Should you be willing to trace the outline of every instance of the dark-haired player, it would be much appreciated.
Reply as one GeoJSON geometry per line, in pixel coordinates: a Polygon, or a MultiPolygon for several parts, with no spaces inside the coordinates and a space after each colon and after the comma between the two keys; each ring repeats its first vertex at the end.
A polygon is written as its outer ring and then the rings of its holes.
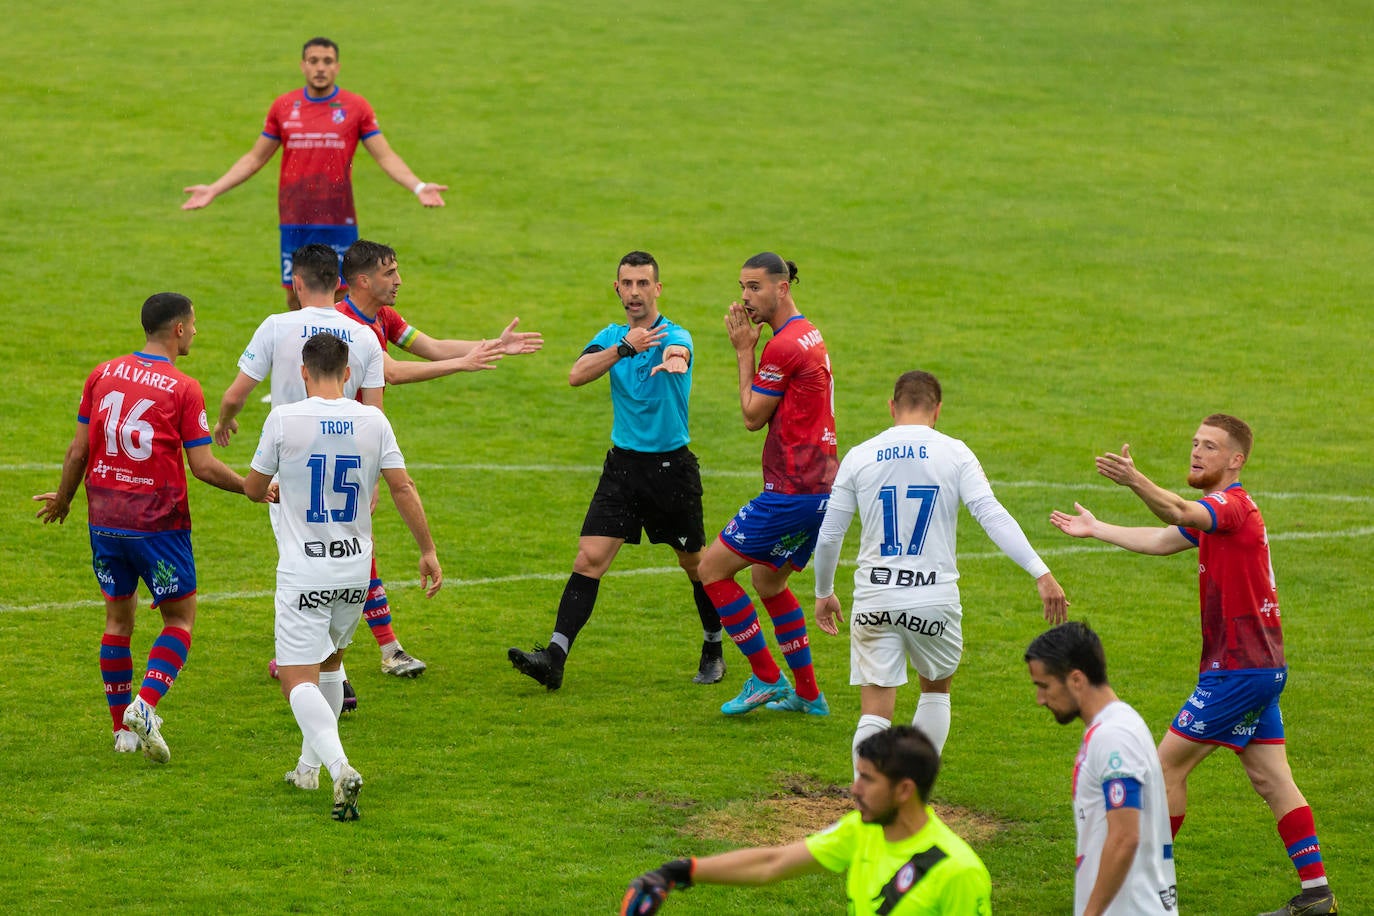
{"type": "MultiPolygon", "coordinates": [[[[517,318],[495,339],[478,341],[434,339],[410,325],[394,307],[401,282],[396,252],[388,246],[367,240],[356,241],[345,252],[341,270],[350,293],[336,307],[337,311],[372,331],[382,349],[385,382],[394,385],[441,377],[457,372],[491,369],[502,356],[537,352],[543,346],[542,336],[536,332],[516,332],[517,318]],[[426,361],[395,361],[386,351],[391,343],[426,361]]],[[[392,625],[392,615],[385,587],[378,573],[374,554],[371,585],[363,616],[379,646],[382,672],[399,677],[419,677],[427,668],[425,662],[409,654],[398,641],[392,625]]]]}
{"type": "Polygon", "coordinates": [[[745,848],[703,858],[677,859],[634,879],[621,902],[621,916],[648,916],[658,911],[670,891],[700,883],[755,886],[824,871],[846,872],[847,913],[857,916],[915,916],[926,913],[944,916],[989,916],[991,884],[987,868],[968,844],[940,820],[928,802],[939,768],[940,757],[928,739],[915,727],[899,726],[871,735],[858,747],[859,771],[850,789],[856,809],[822,832],[784,846],[745,848]]]}
{"type": "Polygon", "coordinates": [[[573,570],[562,594],[548,647],[536,645],[530,653],[512,646],[507,656],[516,669],[553,691],[561,687],[566,659],[578,634],[590,619],[602,579],[624,543],[638,544],[644,531],[652,542],[669,544],[690,581],[705,637],[694,683],[718,683],[724,676],[720,621],[697,576],[705,539],[698,460],[689,448],[689,398],[692,385],[692,339],[688,331],[661,315],[656,304],[662,291],[657,262],[648,252],[632,251],[619,260],[614,288],[627,322],[609,324],[589,342],[570,370],[569,383],[578,387],[608,375],[613,409],[612,444],[582,526],[573,570]]]}
{"type": "Polygon", "coordinates": [[[152,295],[143,303],[141,319],[147,341],[141,350],[98,365],[85,382],[79,407],[77,432],[66,452],[58,490],[32,497],[44,504],[37,514],[45,523],[64,522],[77,487],[85,480],[94,571],[105,599],[106,621],[100,649],[100,668],[115,733],[114,750],[131,753],[142,747],[147,758],[163,764],[171,757],[155,710],[187,660],[195,616],[197,583],[183,452],[195,477],[211,485],[235,493],[244,493],[244,479],[213,455],[202,390],[197,381],[174,367],[177,358],[188,354],[196,332],[192,300],[171,292],[152,295]],[[133,670],[131,648],[139,580],[143,579],[165,624],[149,653],[145,676],[136,698],[131,699],[133,670]]]}
{"type": "Polygon", "coordinates": [[[183,191],[191,197],[181,206],[185,211],[206,207],[218,196],[249,179],[283,146],[278,196],[281,237],[281,283],[286,289],[289,309],[300,308],[300,301],[292,286],[292,251],[306,244],[319,242],[333,247],[338,259],[359,236],[351,181],[353,157],[360,142],[390,178],[415,193],[425,207],[441,207],[447,186],[420,181],[382,135],[372,108],[362,96],[338,88],[339,46],[329,38],[315,37],[304,43],[300,65],[307,85],[277,98],[270,109],[262,132],[250,150],[213,183],[188,186],[183,191]]]}
{"type": "Polygon", "coordinates": [[[1149,729],[1135,709],[1119,699],[1108,681],[1105,653],[1098,635],[1080,621],[1063,623],[1033,639],[1024,655],[1039,705],[1047,707],[1061,726],[1081,718],[1086,730],[1073,766],[1073,804],[1077,841],[1075,867],[1074,913],[1078,916],[1165,916],[1178,911],[1175,869],[1162,772],[1149,729]]]}
{"type": "Polygon", "coordinates": [[[820,331],[799,312],[790,290],[797,279],[796,264],[768,251],[746,260],[739,275],[740,301],[732,302],[724,321],[737,359],[740,404],[746,429],[768,428],[762,454],[764,491],[741,508],[706,551],[698,572],[726,631],[749,661],[752,672],[738,695],[721,706],[725,715],[742,715],[768,703],[770,708],[828,716],[828,705],[815,680],[804,611],[787,583],[792,571],[803,569],[812,554],[838,464],[830,361],[820,331]],[[755,606],[734,576],[750,566],[752,583],[772,621],[775,638],[797,682],[795,690],[780,670],[763,636],[755,606]],[[773,334],[756,358],[762,324],[768,324],[773,334]]]}
{"type": "Polygon", "coordinates": [[[1236,752],[1256,792],[1264,799],[1277,821],[1277,830],[1300,879],[1301,892],[1271,916],[1316,916],[1337,913],[1337,903],[1329,887],[1311,809],[1294,780],[1286,754],[1285,733],[1278,702],[1287,678],[1280,614],[1265,525],[1257,507],[1238,479],[1254,443],[1251,428],[1235,416],[1215,414],[1205,417],[1193,438],[1187,484],[1203,492],[1202,499],[1188,500],[1155,484],[1136,468],[1128,447],[1096,458],[1098,473],[1132,490],[1167,527],[1124,527],[1103,523],[1076,502],[1077,515],[1054,511],[1050,521],[1071,537],[1091,537],[1141,554],[1170,555],[1196,546],[1198,552],[1202,634],[1200,673],[1196,690],[1183,705],[1158,747],[1168,793],[1171,828],[1176,836],[1186,814],[1187,780],[1191,770],[1220,746],[1236,752]]]}

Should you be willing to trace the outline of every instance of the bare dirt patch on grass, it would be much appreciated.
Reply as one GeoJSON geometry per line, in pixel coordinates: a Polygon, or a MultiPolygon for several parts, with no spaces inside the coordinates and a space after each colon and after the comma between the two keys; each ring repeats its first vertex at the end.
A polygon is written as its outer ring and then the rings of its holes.
{"type": "MultiPolygon", "coordinates": [[[[682,828],[682,834],[697,839],[720,840],[739,846],[777,845],[795,842],[832,824],[853,809],[848,788],[793,774],[778,774],[779,790],[769,797],[743,800],[691,817],[682,828]]],[[[936,803],[934,807],[940,818],[958,834],[975,845],[987,840],[1006,827],[1005,823],[980,812],[958,806],[936,803]]]]}

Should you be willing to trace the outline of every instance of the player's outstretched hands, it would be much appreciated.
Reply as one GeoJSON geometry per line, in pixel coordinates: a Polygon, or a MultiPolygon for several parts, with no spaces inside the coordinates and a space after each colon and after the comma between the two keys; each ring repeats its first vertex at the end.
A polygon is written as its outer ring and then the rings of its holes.
{"type": "Polygon", "coordinates": [[[543,338],[541,332],[515,332],[520,319],[516,316],[502,332],[499,338],[502,348],[502,352],[507,355],[519,355],[537,352],[543,347],[543,338]]]}
{"type": "Polygon", "coordinates": [[[1052,625],[1059,625],[1068,619],[1067,609],[1070,603],[1066,598],[1064,591],[1052,574],[1046,573],[1036,580],[1037,589],[1041,598],[1044,611],[1044,619],[1052,625]]]}
{"type": "Polygon", "coordinates": [[[443,580],[443,574],[435,552],[431,551],[421,555],[419,563],[420,585],[424,589],[427,598],[432,598],[440,590],[443,580]]]}
{"type": "Polygon", "coordinates": [[[1050,518],[1051,523],[1064,533],[1077,538],[1084,538],[1093,536],[1093,529],[1096,522],[1095,516],[1079,503],[1075,502],[1074,507],[1077,514],[1072,515],[1058,510],[1052,512],[1050,518]]]}
{"type": "Polygon", "coordinates": [[[500,338],[483,340],[462,357],[457,358],[463,371],[478,371],[498,368],[496,364],[504,357],[504,349],[500,338]]]}
{"type": "Polygon", "coordinates": [[[232,435],[237,433],[238,429],[238,424],[236,419],[231,419],[227,421],[217,421],[212,434],[214,442],[221,447],[228,447],[232,435]]]}
{"type": "Polygon", "coordinates": [[[50,492],[36,495],[31,498],[44,504],[37,513],[35,517],[41,519],[45,525],[54,522],[63,524],[70,510],[70,502],[59,501],[57,492],[50,492]]]}
{"type": "Polygon", "coordinates": [[[1121,485],[1131,487],[1140,481],[1144,477],[1136,467],[1129,450],[1129,444],[1123,444],[1120,454],[1108,453],[1098,457],[1095,461],[1099,474],[1121,485]]]}
{"type": "Polygon", "coordinates": [[[839,634],[838,624],[843,622],[841,603],[835,594],[816,600],[814,615],[819,628],[828,634],[834,636],[839,634]]]}
{"type": "Polygon", "coordinates": [[[184,187],[182,192],[190,196],[182,205],[180,209],[187,210],[200,209],[206,207],[215,199],[216,195],[209,185],[200,184],[184,187]]]}
{"type": "Polygon", "coordinates": [[[622,916],[650,916],[658,911],[670,891],[676,888],[688,888],[692,886],[691,874],[693,862],[689,859],[679,859],[665,864],[658,869],[640,875],[631,882],[622,900],[619,912],[622,916]]]}
{"type": "Polygon", "coordinates": [[[442,192],[449,190],[448,186],[434,183],[426,182],[417,196],[421,203],[426,207],[444,207],[445,203],[442,197],[442,192]]]}
{"type": "Polygon", "coordinates": [[[753,323],[749,312],[737,302],[732,302],[725,317],[725,325],[732,345],[737,351],[752,350],[756,347],[762,329],[753,323]]]}

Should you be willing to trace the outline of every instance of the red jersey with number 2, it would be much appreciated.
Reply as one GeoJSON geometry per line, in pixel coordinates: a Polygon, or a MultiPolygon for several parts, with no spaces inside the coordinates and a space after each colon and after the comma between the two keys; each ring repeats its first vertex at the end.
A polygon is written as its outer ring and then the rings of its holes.
{"type": "Polygon", "coordinates": [[[1280,668],[1285,666],[1280,613],[1265,526],[1258,508],[1239,483],[1199,499],[1215,520],[1211,532],[1180,528],[1185,537],[1198,546],[1202,637],[1201,671],[1213,671],[1280,668]]]}
{"type": "Polygon", "coordinates": [[[833,404],[833,380],[827,351],[819,330],[799,314],[788,320],[764,345],[752,385],[752,391],[781,399],[769,421],[762,459],[765,491],[784,494],[829,494],[838,469],[837,442],[833,404]]]}
{"type": "Polygon", "coordinates": [[[85,479],[90,527],[118,533],[152,533],[191,528],[183,450],[212,442],[201,387],[196,380],[176,369],[166,358],[137,352],[96,366],[84,385],[77,421],[88,425],[89,457],[85,479]]]}

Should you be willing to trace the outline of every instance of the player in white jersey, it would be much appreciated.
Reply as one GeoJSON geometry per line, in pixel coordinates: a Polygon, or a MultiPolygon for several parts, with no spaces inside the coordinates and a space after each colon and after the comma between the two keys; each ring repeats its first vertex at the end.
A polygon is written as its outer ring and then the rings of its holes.
{"type": "Polygon", "coordinates": [[[298,369],[304,342],[318,332],[329,332],[347,343],[350,378],[344,388],[345,396],[354,397],[361,390],[360,401],[381,407],[384,382],[384,355],[375,335],[335,309],[333,296],[337,280],[337,256],[328,245],[310,244],[294,251],[292,284],[301,303],[300,310],[270,315],[259,326],[238,362],[239,372],[223,396],[213,434],[215,442],[223,448],[238,429],[237,418],[255,386],[271,375],[271,404],[280,406],[303,400],[307,394],[298,369]]]}
{"type": "Polygon", "coordinates": [[[1074,916],[1144,916],[1177,913],[1177,889],[1164,779],[1151,731],[1133,708],[1119,699],[1108,682],[1105,654],[1098,636],[1082,622],[1074,621],[1044,632],[1031,643],[1024,656],[1039,704],[1049,709],[1061,725],[1081,718],[1087,728],[1074,764],[1073,801],[1077,835],[1074,916]]]}
{"type": "Polygon", "coordinates": [[[821,630],[837,636],[842,609],[833,587],[843,539],[856,511],[863,525],[851,614],[851,684],[861,686],[861,716],[852,742],[855,749],[867,736],[889,728],[895,712],[897,687],[906,684],[908,659],[919,675],[921,692],[913,722],[941,752],[950,730],[950,687],[963,647],[956,553],[956,525],[961,501],[1001,550],[1034,578],[1046,621],[1060,623],[1067,617],[1065,593],[1027,540],[1018,524],[996,499],[975,455],[963,442],[935,431],[942,396],[939,381],[928,372],[910,371],[898,378],[889,407],[895,426],[850,450],[840,464],[815,551],[816,620],[821,630]]]}
{"type": "Polygon", "coordinates": [[[348,348],[336,335],[322,331],[305,342],[300,372],[309,399],[275,408],[268,416],[244,489],[251,497],[262,499],[277,476],[281,512],[276,530],[278,549],[275,637],[279,679],[303,735],[301,758],[285,780],[303,789],[317,789],[320,763],[327,767],[334,784],[334,819],[355,820],[362,778],[350,764],[339,739],[337,720],[343,704],[342,656],[361,617],[370,579],[372,526],[369,502],[379,476],[385,479],[396,506],[420,548],[419,572],[429,598],[441,587],[442,573],[419,495],[407,471],[389,422],[381,411],[346,396],[348,348]]]}

